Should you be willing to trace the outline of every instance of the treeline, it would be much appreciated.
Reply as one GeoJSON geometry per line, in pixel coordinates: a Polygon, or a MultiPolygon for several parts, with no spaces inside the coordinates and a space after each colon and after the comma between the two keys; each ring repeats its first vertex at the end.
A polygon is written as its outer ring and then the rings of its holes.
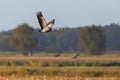
{"type": "Polygon", "coordinates": [[[37,42],[39,42],[38,46],[38,50],[42,51],[51,52],[57,52],[61,53],[65,52],[78,51],[80,50],[80,45],[78,39],[79,41],[78,37],[79,33],[81,29],[82,28],[64,28],[63,30],[59,31],[52,32],[46,33],[39,33],[37,29],[35,32],[37,33],[35,33],[36,39],[37,37],[39,41],[37,42]]]}
{"type": "MultiPolygon", "coordinates": [[[[53,52],[61,53],[66,52],[78,52],[82,51],[79,38],[80,34],[81,31],[83,27],[79,27],[75,28],[64,28],[63,30],[59,31],[52,32],[46,33],[40,33],[39,34],[38,29],[34,29],[34,35],[33,35],[36,39],[37,37],[38,42],[37,46],[39,46],[34,49],[34,51],[38,51],[53,52]]],[[[103,33],[105,34],[106,38],[106,47],[108,51],[119,51],[120,49],[120,25],[118,24],[112,23],[112,24],[104,26],[102,26],[103,33]]],[[[13,34],[13,30],[9,30],[9,31],[0,32],[0,51],[16,51],[16,49],[11,46],[10,47],[9,41],[11,37],[13,34]]]]}

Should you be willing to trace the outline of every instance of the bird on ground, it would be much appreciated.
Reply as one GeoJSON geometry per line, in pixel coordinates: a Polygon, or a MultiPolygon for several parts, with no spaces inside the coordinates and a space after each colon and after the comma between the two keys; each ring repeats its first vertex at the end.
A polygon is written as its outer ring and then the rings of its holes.
{"type": "Polygon", "coordinates": [[[52,26],[54,25],[55,21],[55,19],[52,20],[47,23],[44,17],[43,16],[42,12],[38,12],[37,14],[37,18],[41,28],[39,31],[40,32],[44,33],[52,31],[61,30],[61,28],[54,28],[53,30],[52,26]]]}

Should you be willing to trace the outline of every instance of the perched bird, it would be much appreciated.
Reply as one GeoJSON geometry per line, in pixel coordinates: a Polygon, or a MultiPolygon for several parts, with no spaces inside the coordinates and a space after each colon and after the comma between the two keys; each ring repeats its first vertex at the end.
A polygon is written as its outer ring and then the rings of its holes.
{"type": "Polygon", "coordinates": [[[54,19],[47,23],[42,14],[42,12],[38,12],[37,14],[37,18],[41,28],[39,31],[40,32],[45,33],[51,31],[61,30],[59,28],[55,29],[52,29],[52,27],[54,24],[55,23],[55,19],[54,19]]]}

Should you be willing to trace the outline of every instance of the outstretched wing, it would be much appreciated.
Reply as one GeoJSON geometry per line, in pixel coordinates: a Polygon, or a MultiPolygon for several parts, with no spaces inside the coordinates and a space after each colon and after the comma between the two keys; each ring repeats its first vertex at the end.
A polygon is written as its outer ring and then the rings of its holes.
{"type": "Polygon", "coordinates": [[[53,26],[55,22],[54,18],[52,21],[51,19],[50,23],[49,21],[47,25],[49,28],[53,26]]]}
{"type": "Polygon", "coordinates": [[[45,28],[47,25],[47,24],[42,14],[42,12],[38,12],[37,14],[37,18],[39,23],[41,27],[41,29],[45,28]]]}

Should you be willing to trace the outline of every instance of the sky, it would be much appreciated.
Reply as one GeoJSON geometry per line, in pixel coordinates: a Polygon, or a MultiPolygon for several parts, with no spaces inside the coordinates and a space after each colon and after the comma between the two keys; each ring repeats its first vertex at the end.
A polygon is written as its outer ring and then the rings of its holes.
{"type": "Polygon", "coordinates": [[[66,27],[64,26],[71,27],[75,27],[89,25],[94,25],[92,24],[99,25],[105,25],[113,23],[120,23],[120,0],[0,0],[0,31],[4,31],[13,29],[17,27],[17,26],[21,24],[26,23],[33,27],[34,28],[39,28],[39,24],[37,20],[36,14],[38,11],[42,11],[43,14],[46,20],[46,21],[50,21],[52,19],[56,19],[54,27],[66,27]]]}

